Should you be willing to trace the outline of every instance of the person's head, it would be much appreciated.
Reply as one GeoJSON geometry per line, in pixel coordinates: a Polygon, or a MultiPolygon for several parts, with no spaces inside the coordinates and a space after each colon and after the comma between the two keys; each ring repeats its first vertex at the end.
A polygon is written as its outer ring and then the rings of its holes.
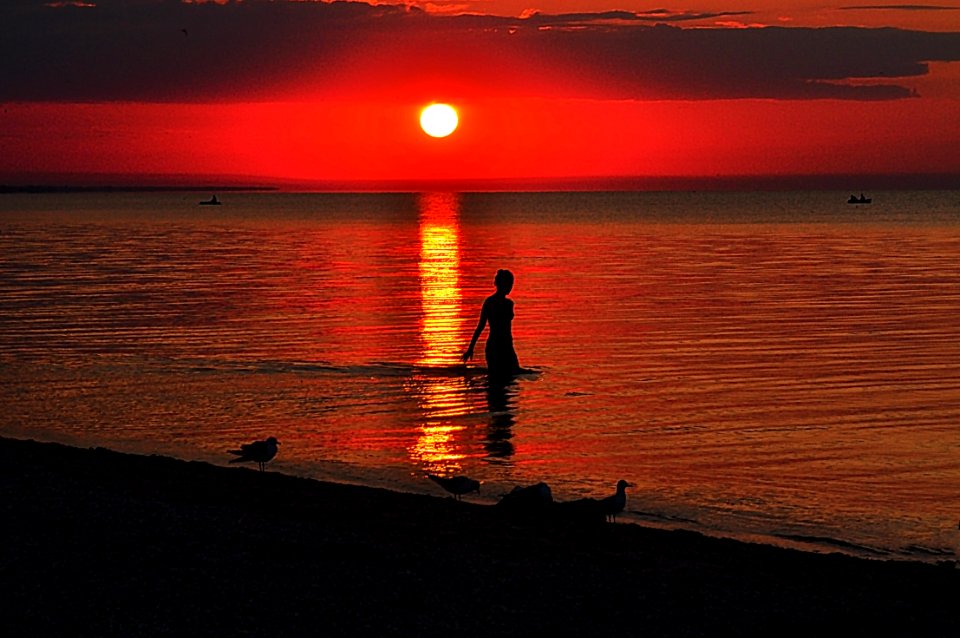
{"type": "Polygon", "coordinates": [[[514,282],[514,274],[510,271],[505,269],[501,269],[497,271],[494,282],[498,291],[504,294],[509,294],[513,288],[514,282]]]}

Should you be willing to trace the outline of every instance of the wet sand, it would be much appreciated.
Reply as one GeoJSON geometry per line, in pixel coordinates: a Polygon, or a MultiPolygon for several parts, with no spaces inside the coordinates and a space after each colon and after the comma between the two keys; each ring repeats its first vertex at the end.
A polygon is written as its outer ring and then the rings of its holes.
{"type": "Polygon", "coordinates": [[[358,634],[419,636],[590,635],[694,636],[835,634],[850,625],[858,635],[960,636],[960,570],[953,567],[822,555],[621,524],[573,525],[539,519],[518,520],[491,506],[296,478],[276,473],[0,438],[1,599],[6,635],[136,636],[177,635],[337,636],[358,634]]]}

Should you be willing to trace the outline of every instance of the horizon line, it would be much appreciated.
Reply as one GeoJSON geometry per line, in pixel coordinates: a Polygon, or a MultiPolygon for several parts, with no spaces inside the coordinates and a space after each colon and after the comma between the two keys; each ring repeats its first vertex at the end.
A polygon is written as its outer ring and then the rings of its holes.
{"type": "Polygon", "coordinates": [[[477,192],[650,191],[850,190],[960,190],[960,173],[770,174],[742,175],[664,175],[501,178],[391,179],[331,180],[235,175],[216,175],[202,176],[183,174],[59,173],[54,174],[31,173],[18,175],[0,175],[0,193],[179,191],[246,191],[391,193],[436,191],[477,192]]]}

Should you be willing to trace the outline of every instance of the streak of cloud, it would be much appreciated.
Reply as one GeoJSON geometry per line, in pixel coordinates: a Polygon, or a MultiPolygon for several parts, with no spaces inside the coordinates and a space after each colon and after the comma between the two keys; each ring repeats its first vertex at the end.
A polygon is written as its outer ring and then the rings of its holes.
{"type": "Polygon", "coordinates": [[[904,11],[951,11],[960,10],[960,7],[952,6],[928,5],[853,5],[839,7],[840,10],[850,10],[848,11],[860,10],[904,11]]]}

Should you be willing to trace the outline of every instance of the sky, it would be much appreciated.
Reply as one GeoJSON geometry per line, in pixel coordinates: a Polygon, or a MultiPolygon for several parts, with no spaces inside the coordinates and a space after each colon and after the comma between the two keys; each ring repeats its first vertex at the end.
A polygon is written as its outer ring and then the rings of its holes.
{"type": "Polygon", "coordinates": [[[313,184],[421,185],[432,182],[536,183],[610,177],[730,177],[762,175],[960,174],[960,0],[941,0],[926,4],[815,0],[681,0],[652,4],[630,0],[466,0],[395,3],[283,1],[87,0],[80,2],[5,0],[0,7],[0,23],[7,25],[0,43],[0,183],[162,182],[223,180],[313,184]],[[418,127],[419,110],[437,100],[454,105],[461,123],[449,138],[430,138],[418,127]]]}

